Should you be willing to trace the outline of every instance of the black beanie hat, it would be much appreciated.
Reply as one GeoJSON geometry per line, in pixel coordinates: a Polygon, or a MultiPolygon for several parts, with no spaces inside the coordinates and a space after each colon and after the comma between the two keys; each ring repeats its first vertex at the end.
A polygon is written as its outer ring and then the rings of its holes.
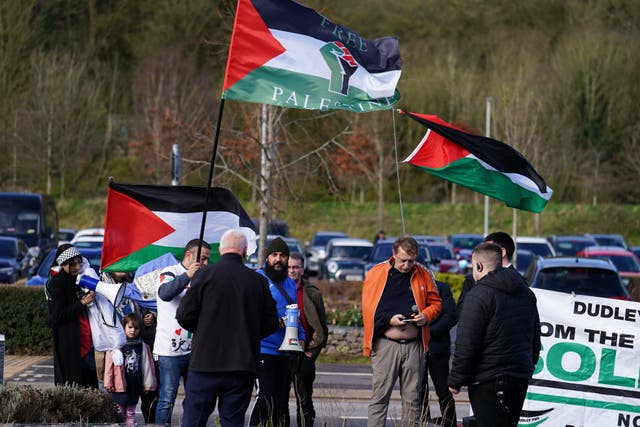
{"type": "Polygon", "coordinates": [[[267,256],[272,253],[276,252],[280,252],[286,255],[288,257],[290,253],[289,248],[285,241],[279,237],[277,237],[271,241],[267,248],[266,254],[267,256]]]}

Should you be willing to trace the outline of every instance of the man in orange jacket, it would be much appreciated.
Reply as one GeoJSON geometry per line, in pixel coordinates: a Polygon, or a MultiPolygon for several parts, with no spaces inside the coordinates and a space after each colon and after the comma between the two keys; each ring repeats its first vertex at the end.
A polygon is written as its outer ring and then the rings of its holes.
{"type": "Polygon", "coordinates": [[[437,318],[441,310],[441,299],[437,291],[433,274],[423,266],[416,263],[418,252],[418,243],[412,237],[401,237],[395,241],[391,258],[373,267],[366,275],[363,287],[362,304],[364,329],[363,344],[364,355],[372,358],[373,384],[372,396],[368,412],[368,427],[385,425],[389,401],[396,380],[400,377],[402,406],[402,425],[417,425],[420,413],[420,382],[423,375],[424,363],[424,355],[428,349],[429,335],[428,322],[437,318]]]}

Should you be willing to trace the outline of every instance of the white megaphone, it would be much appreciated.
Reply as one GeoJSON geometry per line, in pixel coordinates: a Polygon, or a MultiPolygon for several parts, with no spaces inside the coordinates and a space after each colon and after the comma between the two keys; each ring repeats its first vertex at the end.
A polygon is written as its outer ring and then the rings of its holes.
{"type": "Polygon", "coordinates": [[[286,327],[285,336],[279,350],[283,352],[302,352],[304,351],[299,342],[298,337],[298,324],[299,312],[297,304],[291,304],[286,306],[286,310],[285,327],[286,327]]]}
{"type": "Polygon", "coordinates": [[[100,294],[109,300],[114,307],[117,307],[121,302],[124,296],[126,288],[126,284],[110,284],[91,277],[88,275],[81,275],[78,280],[78,285],[100,294]]]}

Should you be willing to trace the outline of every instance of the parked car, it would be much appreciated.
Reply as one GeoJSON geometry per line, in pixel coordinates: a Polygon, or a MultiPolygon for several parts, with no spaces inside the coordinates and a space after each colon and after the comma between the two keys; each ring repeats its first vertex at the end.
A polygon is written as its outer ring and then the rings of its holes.
{"type": "Polygon", "coordinates": [[[555,256],[555,250],[549,241],[543,237],[517,236],[516,239],[516,246],[518,251],[522,249],[530,251],[537,255],[545,257],[555,256]]]}
{"type": "Polygon", "coordinates": [[[590,246],[596,246],[597,242],[593,238],[584,236],[574,235],[551,235],[548,239],[554,249],[557,256],[574,256],[585,247],[590,246]]]}
{"type": "Polygon", "coordinates": [[[449,244],[443,241],[427,241],[426,245],[428,249],[432,264],[436,267],[436,271],[443,273],[459,274],[459,264],[449,244]]]}
{"type": "Polygon", "coordinates": [[[346,233],[334,231],[320,231],[315,233],[310,242],[306,242],[306,252],[305,252],[307,259],[307,273],[320,275],[322,262],[325,257],[325,248],[328,241],[334,238],[345,238],[349,236],[346,233]]]}
{"type": "Polygon", "coordinates": [[[90,228],[84,229],[78,231],[70,243],[77,247],[78,249],[83,248],[88,248],[101,249],[103,244],[104,238],[104,228],[90,228]]]}
{"type": "Polygon", "coordinates": [[[449,241],[453,250],[455,255],[459,258],[465,259],[470,262],[472,251],[476,246],[484,241],[484,237],[479,234],[453,234],[449,236],[449,241]]]}
{"type": "MultiPolygon", "coordinates": [[[[51,251],[44,259],[38,268],[36,273],[26,282],[26,286],[43,286],[46,282],[48,278],[50,269],[53,263],[55,255],[55,251],[51,251]]],[[[100,269],[102,250],[101,248],[81,248],[77,248],[83,257],[87,258],[91,267],[98,273],[100,269]]]]}
{"type": "Polygon", "coordinates": [[[331,281],[345,280],[348,281],[360,281],[364,280],[364,273],[365,265],[370,258],[373,245],[371,241],[363,239],[349,238],[334,238],[329,241],[325,249],[326,255],[322,264],[321,278],[325,278],[331,281]]]}
{"type": "Polygon", "coordinates": [[[518,248],[515,254],[514,266],[521,275],[524,275],[528,267],[533,260],[536,255],[531,250],[523,249],[518,248]]]}
{"type": "Polygon", "coordinates": [[[590,296],[630,300],[629,294],[623,285],[620,277],[616,268],[610,260],[573,257],[555,257],[547,258],[536,256],[527,270],[525,277],[531,287],[567,293],[572,293],[590,296]]]}
{"type": "Polygon", "coordinates": [[[614,246],[621,247],[628,250],[628,246],[624,238],[621,234],[598,234],[586,233],[585,236],[592,238],[596,241],[598,246],[614,246]]]}
{"type": "Polygon", "coordinates": [[[618,246],[590,246],[582,249],[578,254],[578,256],[590,258],[610,259],[616,267],[624,285],[627,286],[632,278],[640,278],[640,263],[637,257],[630,251],[618,246]]]}
{"type": "Polygon", "coordinates": [[[70,243],[71,241],[75,236],[77,232],[75,229],[65,228],[60,228],[58,232],[58,246],[59,246],[66,243],[70,243]]]}
{"type": "MultiPolygon", "coordinates": [[[[290,237],[286,237],[274,235],[267,235],[266,242],[267,248],[271,241],[277,237],[283,239],[289,248],[290,252],[296,252],[301,254],[305,260],[305,266],[306,264],[306,257],[302,245],[298,239],[290,237]]],[[[253,253],[254,254],[249,255],[248,259],[245,263],[245,265],[253,269],[258,269],[262,267],[262,263],[258,258],[258,249],[253,253]]]]}
{"type": "MultiPolygon", "coordinates": [[[[371,251],[371,254],[364,268],[365,275],[374,265],[387,260],[392,256],[392,250],[396,239],[392,238],[393,239],[381,239],[376,242],[371,251]]],[[[418,241],[419,247],[419,252],[416,260],[426,266],[431,268],[435,268],[428,247],[428,243],[423,241],[418,241]]]]}
{"type": "Polygon", "coordinates": [[[5,283],[14,283],[18,280],[29,276],[30,264],[30,254],[29,249],[24,241],[15,237],[4,237],[0,236],[0,282],[5,283]]]}

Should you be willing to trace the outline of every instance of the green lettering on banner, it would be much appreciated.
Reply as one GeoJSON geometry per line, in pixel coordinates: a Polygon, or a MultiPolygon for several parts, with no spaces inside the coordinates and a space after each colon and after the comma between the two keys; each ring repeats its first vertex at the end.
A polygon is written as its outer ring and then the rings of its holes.
{"type": "Polygon", "coordinates": [[[559,379],[569,381],[575,382],[587,380],[594,374],[596,366],[596,356],[591,349],[583,345],[575,343],[559,343],[552,346],[549,350],[547,358],[547,368],[552,375],[559,379]],[[573,353],[577,354],[580,360],[580,365],[576,371],[572,372],[565,370],[562,365],[562,359],[566,353],[573,353]]]}
{"type": "Polygon", "coordinates": [[[628,387],[635,387],[635,379],[627,377],[617,376],[614,373],[616,357],[616,350],[612,349],[602,348],[599,377],[599,383],[604,384],[628,387]]]}
{"type": "Polygon", "coordinates": [[[564,396],[539,393],[527,392],[526,399],[544,402],[557,403],[585,407],[597,408],[625,412],[640,413],[640,406],[621,403],[617,403],[605,400],[601,401],[596,400],[579,398],[564,396]]]}

